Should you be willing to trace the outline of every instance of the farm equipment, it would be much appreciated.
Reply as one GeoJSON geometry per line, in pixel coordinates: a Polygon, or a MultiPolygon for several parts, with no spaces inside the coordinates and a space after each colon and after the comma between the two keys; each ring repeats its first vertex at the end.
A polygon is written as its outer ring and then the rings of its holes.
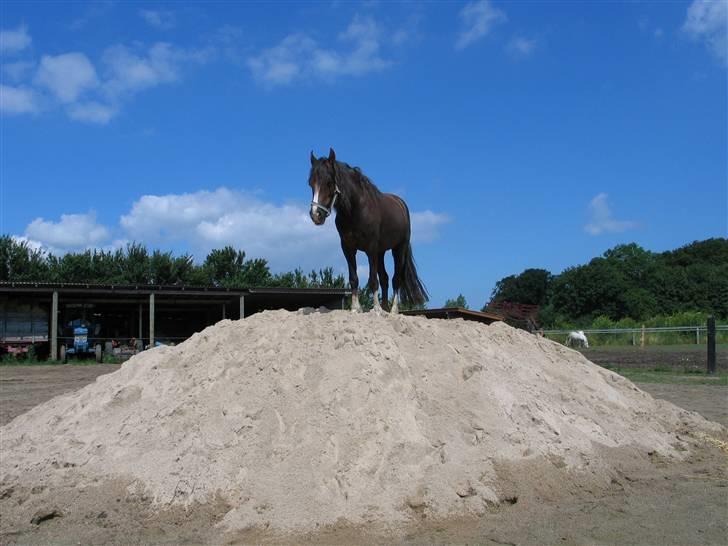
{"type": "Polygon", "coordinates": [[[35,302],[25,304],[13,299],[0,298],[0,356],[11,355],[17,358],[29,356],[39,357],[48,354],[49,314],[47,308],[35,302]]]}
{"type": "Polygon", "coordinates": [[[70,355],[83,356],[89,356],[93,355],[98,363],[102,362],[103,354],[102,344],[100,339],[96,339],[99,335],[102,326],[98,323],[94,324],[84,319],[76,319],[71,321],[67,325],[67,329],[72,330],[73,336],[73,344],[68,346],[65,344],[61,345],[60,352],[60,360],[65,363],[70,355]],[[89,337],[89,331],[93,331],[93,337],[89,337]]]}

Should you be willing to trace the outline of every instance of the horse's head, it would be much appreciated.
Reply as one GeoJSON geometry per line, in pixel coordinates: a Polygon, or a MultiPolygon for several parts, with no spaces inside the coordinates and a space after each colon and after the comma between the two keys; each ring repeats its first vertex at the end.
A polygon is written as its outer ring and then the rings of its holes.
{"type": "Polygon", "coordinates": [[[310,209],[310,216],[313,222],[317,225],[322,225],[333,210],[340,192],[337,183],[336,159],[334,150],[331,148],[328,158],[321,158],[317,159],[312,152],[310,157],[311,163],[311,168],[309,178],[309,185],[311,188],[313,196],[310,209]]]}

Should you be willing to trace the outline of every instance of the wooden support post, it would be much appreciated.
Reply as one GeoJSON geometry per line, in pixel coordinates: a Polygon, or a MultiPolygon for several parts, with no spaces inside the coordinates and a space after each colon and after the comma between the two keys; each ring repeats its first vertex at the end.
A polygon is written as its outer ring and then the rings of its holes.
{"type": "Polygon", "coordinates": [[[714,316],[709,316],[707,320],[707,370],[709,374],[716,374],[716,328],[714,316]]]}
{"type": "Polygon", "coordinates": [[[641,347],[644,348],[645,346],[645,325],[643,324],[641,328],[641,347]]]}
{"type": "Polygon", "coordinates": [[[149,344],[150,348],[154,348],[155,338],[154,340],[155,332],[154,333],[155,326],[155,321],[154,323],[155,315],[155,294],[151,293],[149,297],[149,336],[150,340],[149,344]]]}
{"type": "Polygon", "coordinates": [[[242,294],[240,297],[240,319],[244,319],[245,317],[245,298],[242,294]]]}
{"type": "Polygon", "coordinates": [[[50,357],[52,361],[58,360],[58,341],[57,337],[58,327],[58,292],[53,290],[52,296],[51,319],[51,352],[50,357]]]}

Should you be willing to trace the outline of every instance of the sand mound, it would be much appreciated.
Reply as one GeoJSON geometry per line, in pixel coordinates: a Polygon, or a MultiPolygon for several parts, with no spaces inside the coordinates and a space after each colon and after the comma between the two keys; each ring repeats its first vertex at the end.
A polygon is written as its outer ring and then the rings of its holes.
{"type": "Polygon", "coordinates": [[[542,467],[545,463],[562,473],[564,487],[582,482],[608,484],[618,470],[613,455],[618,451],[639,458],[683,459],[691,450],[691,432],[718,433],[722,427],[665,402],[655,400],[628,381],[593,364],[576,351],[501,324],[486,326],[467,322],[342,312],[317,313],[276,311],[258,314],[243,321],[222,321],[175,347],[160,347],[132,358],[117,372],[100,377],[94,384],[36,407],[0,429],[3,455],[0,470],[3,485],[39,483],[50,489],[71,482],[77,489],[123,479],[130,490],[142,491],[158,508],[224,500],[229,509],[220,525],[234,530],[261,525],[280,531],[303,530],[343,520],[355,525],[375,521],[391,525],[425,514],[432,517],[480,513],[500,503],[514,502],[512,465],[542,467]]]}

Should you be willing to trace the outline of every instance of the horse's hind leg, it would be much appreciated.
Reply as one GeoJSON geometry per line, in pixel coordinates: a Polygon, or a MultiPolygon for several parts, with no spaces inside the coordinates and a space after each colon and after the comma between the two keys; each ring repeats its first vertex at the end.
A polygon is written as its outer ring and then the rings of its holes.
{"type": "Polygon", "coordinates": [[[398,304],[399,296],[399,291],[401,280],[401,273],[403,265],[402,263],[403,257],[402,252],[400,248],[394,248],[392,252],[394,264],[394,272],[392,281],[393,295],[393,301],[391,309],[391,313],[396,314],[399,312],[398,304]]]}
{"type": "Polygon", "coordinates": [[[381,307],[379,299],[379,295],[378,291],[379,287],[377,269],[378,271],[378,258],[376,254],[372,253],[368,253],[369,267],[369,276],[368,287],[372,294],[373,298],[373,309],[377,312],[381,311],[381,307]]]}
{"type": "Polygon", "coordinates": [[[389,284],[389,277],[386,271],[385,266],[385,253],[381,253],[378,258],[378,276],[381,289],[382,297],[381,305],[384,310],[389,310],[388,290],[389,284]]]}

